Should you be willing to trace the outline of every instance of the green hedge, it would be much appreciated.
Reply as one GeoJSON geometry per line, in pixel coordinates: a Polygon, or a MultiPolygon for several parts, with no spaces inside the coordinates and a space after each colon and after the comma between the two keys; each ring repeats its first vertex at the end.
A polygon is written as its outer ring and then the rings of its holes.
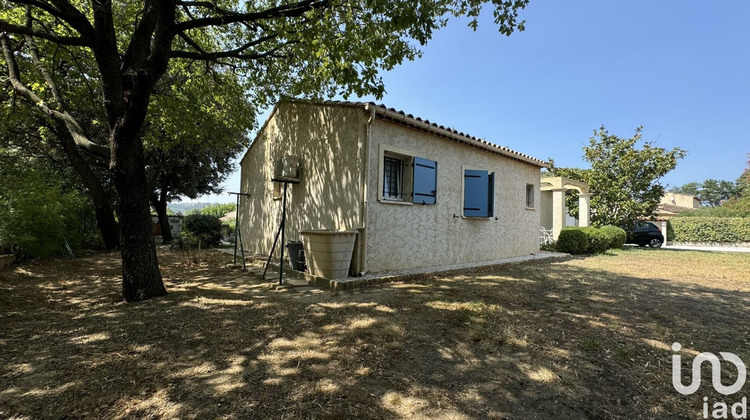
{"type": "Polygon", "coordinates": [[[727,242],[731,243],[742,242],[750,242],[750,218],[742,218],[736,217],[732,218],[722,217],[680,217],[671,219],[670,223],[674,232],[674,240],[680,242],[727,242]]]}
{"type": "Polygon", "coordinates": [[[585,254],[600,253],[612,248],[622,248],[626,238],[626,234],[624,230],[618,227],[612,226],[605,226],[600,228],[590,227],[567,227],[562,230],[555,245],[557,251],[573,254],[585,254]]]}

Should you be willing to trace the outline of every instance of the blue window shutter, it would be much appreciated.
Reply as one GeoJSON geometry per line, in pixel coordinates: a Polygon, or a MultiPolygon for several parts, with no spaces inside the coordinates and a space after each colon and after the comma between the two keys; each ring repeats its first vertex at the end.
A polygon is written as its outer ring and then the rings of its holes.
{"type": "Polygon", "coordinates": [[[414,157],[413,186],[413,202],[424,204],[436,204],[437,173],[437,162],[422,158],[414,157]]]}
{"type": "Polygon", "coordinates": [[[494,216],[494,181],[495,181],[494,177],[495,173],[494,172],[489,174],[488,179],[488,208],[487,217],[491,217],[494,216]]]}
{"type": "Polygon", "coordinates": [[[488,195],[490,180],[489,172],[480,170],[465,170],[464,177],[464,216],[469,217],[490,217],[490,200],[488,200],[488,195]]]}

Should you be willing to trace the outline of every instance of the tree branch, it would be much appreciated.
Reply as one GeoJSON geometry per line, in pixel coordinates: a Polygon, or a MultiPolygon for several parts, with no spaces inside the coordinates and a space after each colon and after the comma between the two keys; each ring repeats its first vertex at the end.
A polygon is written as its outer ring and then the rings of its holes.
{"type": "MultiPolygon", "coordinates": [[[[117,120],[125,113],[125,105],[123,97],[123,84],[120,59],[117,46],[111,0],[91,0],[94,8],[94,27],[95,37],[92,49],[99,72],[105,109],[109,128],[113,128],[117,120]]],[[[51,0],[57,2],[66,2],[63,0],[51,0]]]]}
{"type": "Polygon", "coordinates": [[[305,0],[298,3],[274,7],[261,12],[243,13],[233,13],[229,12],[225,15],[217,17],[201,18],[179,23],[174,27],[176,31],[181,32],[202,27],[251,22],[273,18],[282,17],[298,17],[311,10],[321,9],[330,5],[330,0],[305,0]]]}
{"type": "Polygon", "coordinates": [[[52,109],[37,95],[20,81],[18,66],[10,46],[7,35],[3,34],[0,37],[0,42],[6,61],[8,69],[8,78],[15,92],[29,101],[43,112],[51,117],[64,123],[74,140],[77,146],[88,152],[101,157],[106,158],[110,158],[110,152],[108,148],[93,142],[86,136],[83,130],[75,119],[66,111],[60,111],[52,109]]]}
{"type": "Polygon", "coordinates": [[[67,23],[80,34],[85,41],[84,46],[89,46],[94,37],[94,32],[93,28],[85,15],[67,0],[50,0],[52,4],[47,1],[37,0],[8,0],[16,4],[21,4],[36,7],[67,23]]]}
{"type": "MultiPolygon", "coordinates": [[[[94,28],[89,21],[86,15],[66,0],[50,0],[61,13],[58,17],[69,24],[87,40],[87,46],[96,41],[95,40],[96,34],[94,28]]],[[[34,0],[14,0],[22,3],[34,0]]]]}
{"type": "Polygon", "coordinates": [[[26,42],[29,47],[30,55],[35,66],[42,75],[51,93],[56,106],[60,109],[64,106],[61,101],[57,87],[48,71],[43,65],[39,57],[38,49],[31,36],[26,36],[26,42]]]}
{"type": "Polygon", "coordinates": [[[56,44],[72,46],[89,46],[88,41],[83,38],[79,37],[60,36],[49,33],[37,31],[33,29],[24,26],[16,25],[0,20],[0,31],[16,34],[36,37],[48,40],[56,44]]]}
{"type": "MultiPolygon", "coordinates": [[[[217,52],[207,52],[204,50],[188,37],[181,33],[180,37],[184,39],[191,46],[196,49],[199,54],[207,58],[204,60],[213,60],[221,58],[260,58],[261,54],[241,54],[245,51],[253,47],[272,40],[278,37],[278,34],[268,35],[246,43],[239,47],[232,50],[217,52]]],[[[281,46],[289,45],[291,42],[287,42],[281,46]]],[[[186,51],[177,51],[181,53],[191,53],[186,51]]],[[[190,57],[181,57],[185,59],[190,57]]]]}
{"type": "Polygon", "coordinates": [[[225,52],[217,52],[205,53],[175,50],[171,52],[171,57],[183,58],[204,61],[215,61],[222,58],[233,58],[245,60],[256,60],[269,57],[278,58],[285,58],[285,55],[277,53],[282,47],[296,42],[290,42],[283,45],[262,53],[245,54],[237,53],[233,53],[229,51],[225,52]]]}

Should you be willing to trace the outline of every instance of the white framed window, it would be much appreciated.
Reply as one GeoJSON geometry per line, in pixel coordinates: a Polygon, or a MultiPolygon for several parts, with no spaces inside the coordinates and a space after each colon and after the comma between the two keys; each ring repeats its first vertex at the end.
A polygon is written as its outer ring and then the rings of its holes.
{"type": "Polygon", "coordinates": [[[526,187],[526,205],[525,205],[527,209],[534,209],[535,197],[535,185],[533,184],[527,184],[526,187]]]}
{"type": "Polygon", "coordinates": [[[378,196],[379,201],[388,203],[433,205],[437,200],[437,162],[416,156],[409,151],[393,146],[387,146],[380,144],[379,165],[378,196]]]}

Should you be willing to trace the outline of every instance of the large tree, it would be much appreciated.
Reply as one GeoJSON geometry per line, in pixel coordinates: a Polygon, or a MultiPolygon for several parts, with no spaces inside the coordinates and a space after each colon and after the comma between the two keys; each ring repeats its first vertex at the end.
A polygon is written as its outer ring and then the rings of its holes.
{"type": "MultiPolygon", "coordinates": [[[[555,176],[563,176],[588,183],[591,194],[591,220],[594,225],[606,225],[629,226],[639,219],[652,216],[665,190],[658,180],[676,167],[678,160],[685,156],[686,152],[679,148],[668,150],[655,146],[650,142],[644,142],[641,148],[637,148],[642,138],[642,127],[638,127],[632,138],[623,138],[610,134],[603,125],[589,140],[589,145],[584,147],[584,159],[591,164],[589,169],[563,168],[551,167],[549,172],[555,176]]],[[[568,202],[569,208],[577,210],[577,202],[568,202]]]]}
{"type": "MultiPolygon", "coordinates": [[[[477,16],[484,0],[361,0],[239,1],[147,0],[143,1],[79,0],[0,0],[0,40],[11,85],[16,93],[35,105],[42,112],[64,125],[78,148],[107,155],[117,198],[116,208],[121,228],[123,296],[129,302],[165,294],[152,236],[142,130],[155,87],[167,70],[170,60],[198,60],[213,68],[224,68],[242,74],[246,91],[262,105],[280,95],[383,94],[384,87],[377,73],[419,55],[418,44],[426,44],[435,30],[445,25],[448,14],[477,16]],[[98,74],[97,85],[107,129],[106,143],[92,138],[65,107],[65,100],[48,103],[28,85],[17,63],[17,57],[29,53],[40,43],[62,46],[90,55],[98,74]]],[[[523,25],[516,17],[529,0],[493,0],[495,20],[501,33],[509,34],[523,25]]],[[[54,96],[62,97],[65,92],[55,91],[54,96]]],[[[44,66],[45,58],[40,56],[39,65],[44,66]]]]}

